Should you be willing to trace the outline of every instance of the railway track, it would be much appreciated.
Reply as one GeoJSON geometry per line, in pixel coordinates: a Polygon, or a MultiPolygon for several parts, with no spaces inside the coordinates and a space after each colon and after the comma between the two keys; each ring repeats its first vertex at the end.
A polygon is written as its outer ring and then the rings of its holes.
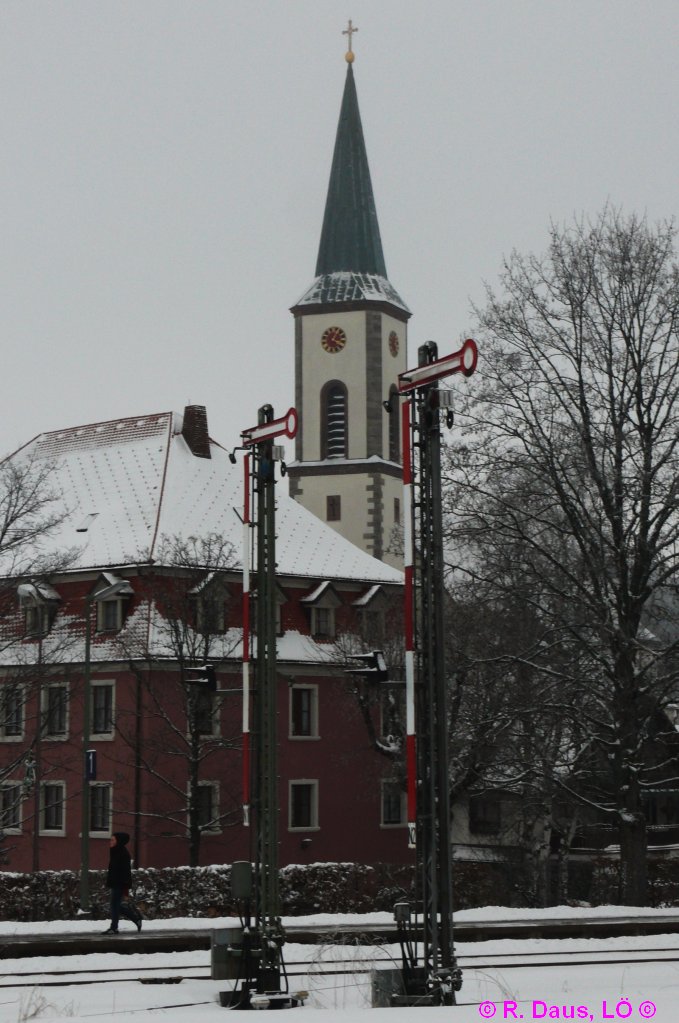
{"type": "MultiPolygon", "coordinates": [[[[0,989],[67,987],[126,982],[138,982],[144,984],[178,984],[185,980],[211,980],[211,972],[209,964],[174,963],[142,965],[129,968],[119,966],[71,969],[64,962],[61,969],[13,972],[0,978],[0,989]]],[[[679,963],[679,941],[677,946],[653,948],[582,952],[578,950],[539,952],[506,952],[494,954],[460,954],[457,959],[463,971],[484,973],[495,970],[511,970],[560,967],[625,966],[648,962],[679,963]]],[[[397,967],[401,959],[396,955],[334,957],[292,961],[287,963],[287,974],[290,979],[312,977],[316,979],[370,974],[376,969],[397,967]]]]}

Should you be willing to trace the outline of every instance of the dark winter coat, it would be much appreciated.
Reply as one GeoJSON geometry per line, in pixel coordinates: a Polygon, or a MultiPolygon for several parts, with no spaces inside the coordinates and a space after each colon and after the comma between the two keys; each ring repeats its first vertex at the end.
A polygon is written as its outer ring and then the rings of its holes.
{"type": "Polygon", "coordinates": [[[125,833],[116,833],[112,836],[116,839],[116,845],[110,848],[110,857],[107,878],[107,884],[109,888],[119,887],[125,889],[129,888],[131,884],[131,858],[126,846],[129,841],[129,835],[125,833]]]}

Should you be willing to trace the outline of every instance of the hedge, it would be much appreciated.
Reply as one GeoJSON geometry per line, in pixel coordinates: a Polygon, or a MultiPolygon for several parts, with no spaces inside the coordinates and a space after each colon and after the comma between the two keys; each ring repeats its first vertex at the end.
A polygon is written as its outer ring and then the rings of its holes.
{"type": "MultiPolygon", "coordinates": [[[[379,864],[371,866],[351,863],[320,863],[286,866],[280,870],[281,914],[295,916],[322,913],[362,913],[372,911],[391,911],[396,901],[414,899],[414,867],[379,864]]],[[[237,912],[230,890],[231,867],[227,864],[193,868],[135,869],[132,896],[147,919],[195,917],[204,918],[233,915],[237,912]]],[[[80,875],[71,871],[46,871],[24,874],[0,871],[0,919],[22,921],[75,919],[79,914],[80,875]]],[[[456,910],[488,905],[517,906],[530,905],[530,879],[524,864],[509,861],[494,863],[456,862],[454,873],[454,903],[456,910]]],[[[615,903],[617,895],[617,863],[603,859],[585,864],[572,864],[570,897],[596,905],[615,903]]],[[[679,905],[679,858],[649,862],[649,905],[679,905]]],[[[92,914],[96,918],[107,919],[109,902],[105,871],[89,872],[92,914]]]]}

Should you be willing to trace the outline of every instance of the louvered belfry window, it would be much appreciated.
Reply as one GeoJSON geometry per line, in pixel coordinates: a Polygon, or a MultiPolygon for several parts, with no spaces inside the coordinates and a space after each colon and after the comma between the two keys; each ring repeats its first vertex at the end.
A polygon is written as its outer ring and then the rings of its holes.
{"type": "Polygon", "coordinates": [[[327,459],[336,458],[346,458],[348,453],[348,406],[346,386],[340,382],[334,381],[326,385],[323,392],[322,439],[322,457],[327,459]]]}
{"type": "Polygon", "coordinates": [[[393,384],[389,391],[389,402],[391,409],[389,416],[389,461],[400,463],[400,439],[399,435],[400,425],[400,408],[398,388],[393,384]]]}

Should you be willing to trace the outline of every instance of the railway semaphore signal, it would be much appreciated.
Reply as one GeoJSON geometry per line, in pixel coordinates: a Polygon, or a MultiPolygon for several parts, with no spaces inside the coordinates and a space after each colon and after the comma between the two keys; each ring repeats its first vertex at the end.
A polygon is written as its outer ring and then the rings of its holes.
{"type": "Polygon", "coordinates": [[[420,347],[417,367],[400,374],[404,501],[405,623],[407,817],[409,845],[416,847],[417,896],[422,905],[423,940],[421,961],[416,956],[416,922],[411,907],[402,902],[397,908],[396,917],[402,952],[402,993],[391,996],[394,1005],[452,1005],[463,980],[454,952],[452,909],[452,864],[450,834],[450,798],[448,768],[448,709],[443,608],[444,581],[443,560],[440,439],[440,415],[443,411],[438,381],[456,373],[472,376],[479,360],[476,342],[468,338],[455,353],[439,358],[436,345],[431,341],[420,347]]]}
{"type": "MultiPolygon", "coordinates": [[[[232,864],[232,892],[241,909],[242,931],[226,950],[236,983],[232,992],[224,992],[222,1004],[242,1009],[289,1008],[299,1004],[304,995],[289,991],[282,953],[285,937],[281,921],[278,871],[277,706],[275,543],[275,465],[281,455],[274,441],[283,436],[293,439],[297,431],[298,417],[294,407],[277,420],[270,404],[259,408],[258,423],[240,434],[243,457],[243,625],[242,656],[243,697],[242,729],[243,745],[243,806],[244,824],[252,827],[251,860],[232,864]],[[254,626],[252,630],[250,581],[254,547],[256,565],[257,595],[254,626]],[[254,688],[250,672],[254,662],[254,688]]],[[[235,464],[235,451],[230,457],[235,464]]]]}
{"type": "MultiPolygon", "coordinates": [[[[478,352],[476,342],[472,339],[466,339],[459,350],[447,356],[440,358],[435,358],[399,375],[399,392],[403,394],[408,393],[418,388],[426,387],[446,377],[460,372],[468,377],[473,374],[476,368],[478,359],[478,352]]],[[[421,349],[435,350],[434,342],[430,342],[421,349]]]]}
{"type": "Polygon", "coordinates": [[[193,667],[191,670],[196,673],[193,677],[186,676],[185,681],[186,685],[199,687],[211,692],[217,693],[217,683],[216,672],[214,666],[206,663],[201,667],[193,667]]]}

